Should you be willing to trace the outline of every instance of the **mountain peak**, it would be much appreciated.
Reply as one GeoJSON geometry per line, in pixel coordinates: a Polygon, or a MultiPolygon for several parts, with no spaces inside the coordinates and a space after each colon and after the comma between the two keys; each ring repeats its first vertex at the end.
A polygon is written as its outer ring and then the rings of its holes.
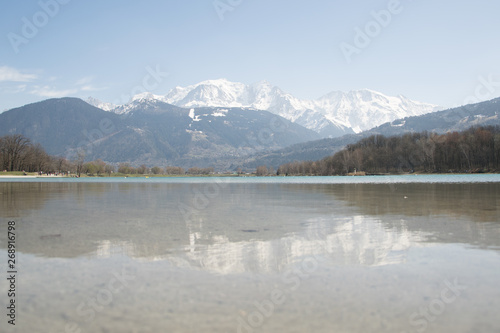
{"type": "Polygon", "coordinates": [[[130,102],[137,101],[149,101],[160,100],[160,102],[163,98],[163,96],[155,95],[150,92],[145,92],[136,95],[131,98],[130,102]]]}
{"type": "Polygon", "coordinates": [[[97,99],[90,96],[84,101],[87,103],[91,105],[101,109],[105,111],[110,111],[116,108],[117,106],[112,103],[110,103],[104,102],[98,99],[97,99]]]}
{"type": "MultiPolygon", "coordinates": [[[[264,110],[271,112],[315,131],[326,137],[339,135],[366,130],[399,118],[420,115],[440,109],[435,105],[413,101],[403,96],[392,97],[370,89],[355,90],[347,92],[333,91],[315,100],[301,100],[284,91],[265,80],[259,81],[249,85],[237,82],[232,82],[225,78],[219,78],[200,82],[186,87],[177,86],[162,97],[151,93],[144,93],[134,96],[131,101],[152,101],[156,100],[186,108],[209,107],[235,107],[264,110]]],[[[101,103],[93,102],[95,106],[108,110],[112,110],[112,106],[105,106],[101,103]]],[[[125,105],[120,110],[121,114],[131,109],[125,105]]]]}
{"type": "Polygon", "coordinates": [[[206,106],[229,107],[245,107],[266,110],[321,133],[327,136],[340,134],[335,130],[323,132],[325,127],[341,128],[345,131],[350,128],[357,132],[369,129],[385,122],[408,116],[420,115],[438,110],[435,105],[412,101],[402,96],[392,97],[370,89],[355,90],[347,92],[335,91],[325,95],[316,100],[300,100],[264,80],[248,85],[232,82],[225,79],[203,81],[197,84],[183,88],[177,87],[166,96],[169,103],[184,107],[199,107],[206,106]]]}

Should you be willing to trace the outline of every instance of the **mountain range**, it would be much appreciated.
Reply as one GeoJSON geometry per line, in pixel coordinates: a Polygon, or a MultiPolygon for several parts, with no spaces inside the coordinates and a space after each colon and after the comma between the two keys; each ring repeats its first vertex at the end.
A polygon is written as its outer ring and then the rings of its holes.
{"type": "Polygon", "coordinates": [[[113,164],[128,162],[136,166],[143,164],[150,166],[213,167],[217,170],[235,170],[239,167],[253,171],[259,165],[277,167],[281,164],[297,160],[317,160],[332,154],[364,137],[375,134],[398,135],[410,132],[430,131],[439,133],[462,130],[472,126],[499,125],[500,99],[465,106],[441,111],[429,112],[434,106],[409,101],[401,97],[390,97],[368,90],[345,93],[332,93],[315,101],[301,101],[264,82],[249,86],[231,83],[225,80],[215,80],[184,88],[177,87],[164,97],[146,93],[135,96],[129,103],[118,106],[92,99],[86,101],[76,98],[51,99],[9,110],[0,114],[0,136],[8,134],[22,134],[44,147],[49,154],[74,159],[78,150],[85,150],[87,160],[100,159],[113,164]],[[325,115],[335,102],[338,107],[334,117],[354,117],[348,127],[330,120],[325,115]],[[392,120],[361,132],[357,131],[370,126],[364,118],[373,120],[372,125],[380,123],[385,116],[392,120]],[[325,139],[325,132],[332,136],[335,128],[336,135],[347,134],[325,139]],[[310,129],[300,124],[307,119],[310,129]],[[318,107],[305,109],[305,105],[318,107]],[[318,105],[324,105],[321,113],[318,105]]]}
{"type": "Polygon", "coordinates": [[[367,131],[359,133],[336,138],[327,138],[319,140],[301,143],[272,151],[259,152],[245,158],[240,163],[243,167],[254,168],[259,165],[267,165],[275,167],[293,161],[316,160],[332,155],[346,146],[355,143],[363,138],[375,135],[395,136],[409,133],[426,131],[441,134],[454,131],[462,131],[474,126],[500,126],[500,97],[492,100],[417,116],[407,117],[388,122],[367,131]]]}
{"type": "Polygon", "coordinates": [[[320,138],[319,134],[283,118],[266,111],[237,108],[182,108],[156,100],[134,100],[126,106],[126,111],[120,114],[99,109],[77,98],[59,98],[46,100],[10,110],[0,114],[0,136],[11,134],[21,134],[42,145],[49,154],[74,159],[78,150],[84,150],[87,160],[101,159],[112,163],[129,162],[135,165],[141,164],[154,165],[172,165],[185,167],[198,166],[210,166],[224,170],[230,168],[229,161],[263,150],[279,149],[293,144],[320,138]]]}
{"type": "MultiPolygon", "coordinates": [[[[232,82],[225,79],[204,81],[187,87],[175,87],[165,95],[155,95],[151,93],[143,93],[133,97],[131,103],[138,100],[155,100],[186,108],[211,107],[232,107],[265,110],[312,130],[324,137],[337,137],[347,134],[359,133],[387,122],[409,116],[416,116],[440,110],[442,108],[431,104],[413,101],[403,96],[391,97],[369,89],[346,92],[334,91],[315,100],[302,100],[291,95],[265,81],[258,82],[250,85],[232,82]]],[[[102,109],[121,114],[128,112],[128,104],[120,106],[114,106],[89,97],[88,103],[102,109]]]]}

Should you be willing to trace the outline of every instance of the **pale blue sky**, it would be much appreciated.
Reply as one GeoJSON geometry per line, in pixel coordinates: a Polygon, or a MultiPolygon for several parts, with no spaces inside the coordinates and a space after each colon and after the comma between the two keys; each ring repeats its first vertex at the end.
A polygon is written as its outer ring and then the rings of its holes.
{"type": "Polygon", "coordinates": [[[3,1],[0,15],[0,111],[51,97],[72,96],[85,98],[91,96],[110,102],[121,102],[135,90],[146,84],[155,94],[164,94],[177,85],[184,86],[205,80],[222,78],[248,84],[265,79],[299,98],[314,99],[334,90],[344,91],[367,88],[391,95],[401,94],[411,99],[447,106],[455,106],[472,99],[484,100],[500,96],[500,44],[497,36],[500,30],[500,2],[491,0],[459,1],[397,0],[380,1],[314,0],[307,1],[285,0],[155,0],[135,1],[28,0],[24,1],[3,1]],[[364,30],[372,26],[369,45],[355,44],[356,29],[364,30]],[[384,27],[376,23],[372,13],[390,9],[394,11],[384,27]],[[348,63],[341,49],[342,42],[358,48],[348,63]],[[162,73],[157,81],[147,75],[156,68],[162,73]],[[232,9],[218,14],[213,3],[232,9]],[[39,26],[35,32],[25,27],[27,22],[39,26]],[[40,3],[51,4],[45,13],[40,3]]]}

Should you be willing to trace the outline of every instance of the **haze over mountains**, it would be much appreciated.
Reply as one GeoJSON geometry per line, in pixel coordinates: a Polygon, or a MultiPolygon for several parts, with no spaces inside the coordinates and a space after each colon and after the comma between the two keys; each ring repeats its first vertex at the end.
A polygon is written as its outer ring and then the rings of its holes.
{"type": "MultiPolygon", "coordinates": [[[[185,87],[176,87],[163,96],[145,93],[134,96],[131,101],[144,100],[156,100],[182,107],[190,108],[203,107],[228,107],[249,108],[268,111],[317,132],[323,137],[334,137],[361,132],[390,121],[409,116],[417,116],[442,109],[432,104],[413,101],[403,96],[391,97],[368,89],[348,92],[332,92],[315,100],[302,100],[291,95],[265,81],[258,82],[250,85],[232,82],[225,79],[203,81],[197,84],[185,87]]],[[[127,113],[127,105],[114,108],[112,104],[102,102],[90,97],[87,102],[104,110],[110,110],[117,113],[127,113]]]]}

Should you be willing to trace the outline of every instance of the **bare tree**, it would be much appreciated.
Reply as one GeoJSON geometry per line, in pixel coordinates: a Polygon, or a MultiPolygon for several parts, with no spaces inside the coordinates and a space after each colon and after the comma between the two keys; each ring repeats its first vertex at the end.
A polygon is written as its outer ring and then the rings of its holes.
{"type": "Polygon", "coordinates": [[[111,172],[112,174],[115,170],[115,167],[113,165],[107,164],[105,166],[105,172],[109,175],[107,176],[111,176],[111,172]]]}
{"type": "Polygon", "coordinates": [[[75,163],[76,167],[76,172],[79,178],[81,175],[82,170],[83,172],[83,167],[85,159],[85,152],[83,149],[79,149],[77,153],[76,159],[74,163],[75,163]]]}
{"type": "Polygon", "coordinates": [[[185,174],[185,170],[183,168],[179,167],[177,167],[167,166],[165,169],[165,173],[169,175],[181,175],[185,174]]]}
{"type": "Polygon", "coordinates": [[[161,174],[162,173],[162,169],[161,168],[157,166],[153,166],[151,169],[151,173],[155,175],[161,174]]]}
{"type": "Polygon", "coordinates": [[[105,172],[106,163],[101,160],[102,159],[97,159],[94,163],[96,167],[96,171],[97,175],[100,175],[105,172]]]}
{"type": "Polygon", "coordinates": [[[268,174],[268,170],[266,166],[262,165],[263,166],[258,166],[256,169],[256,175],[259,176],[264,176],[268,174]]]}
{"type": "Polygon", "coordinates": [[[39,172],[48,168],[51,161],[50,157],[45,151],[41,145],[37,143],[27,149],[26,156],[26,163],[29,167],[30,171],[34,171],[39,172]]]}
{"type": "Polygon", "coordinates": [[[14,171],[18,170],[22,163],[22,160],[26,151],[28,150],[31,144],[29,139],[19,134],[12,135],[8,135],[1,138],[0,143],[0,153],[2,156],[3,164],[2,169],[9,171],[14,171]]]}
{"type": "Polygon", "coordinates": [[[148,169],[146,165],[144,164],[140,165],[137,169],[137,173],[140,174],[146,174],[148,173],[148,169]]]}

